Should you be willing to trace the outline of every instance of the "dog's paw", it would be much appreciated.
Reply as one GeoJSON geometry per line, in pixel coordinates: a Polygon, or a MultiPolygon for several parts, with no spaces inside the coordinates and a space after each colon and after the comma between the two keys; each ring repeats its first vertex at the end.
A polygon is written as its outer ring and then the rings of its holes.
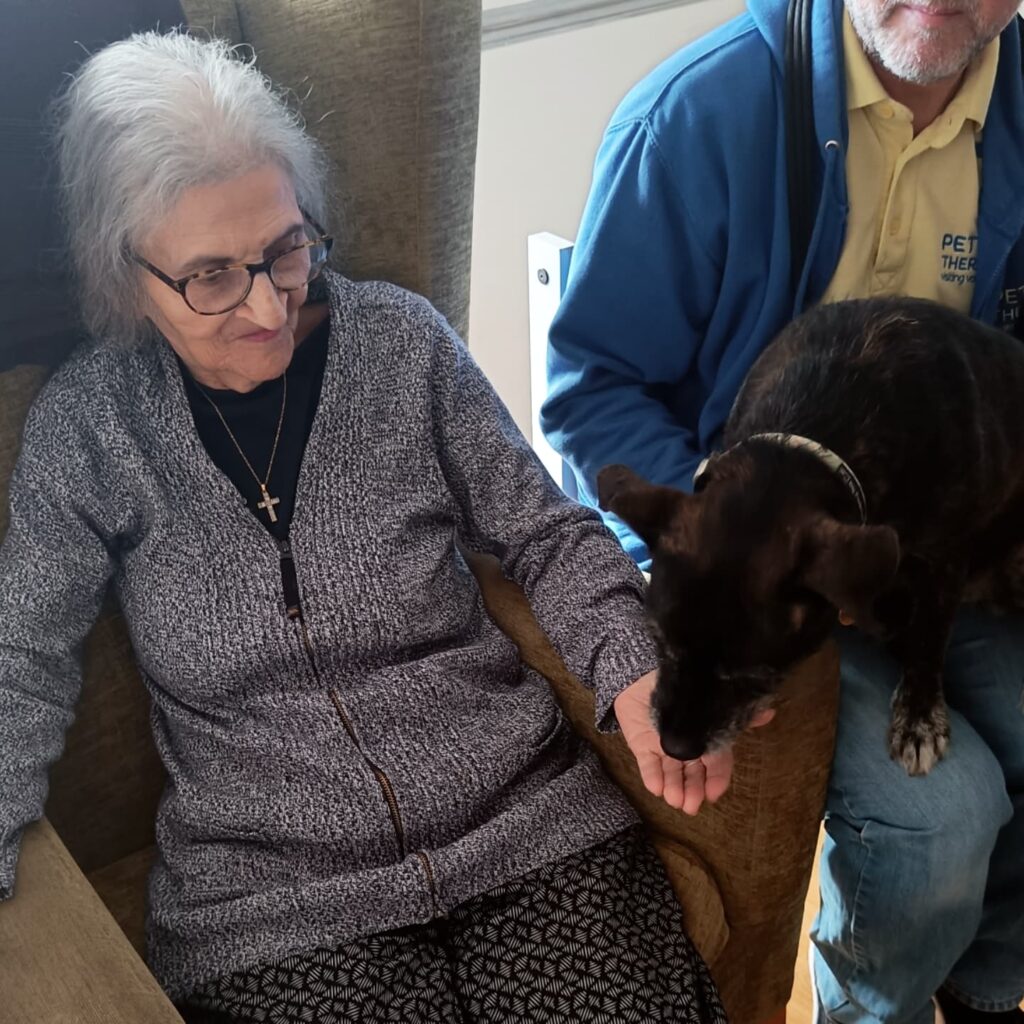
{"type": "Polygon", "coordinates": [[[910,776],[925,775],[942,759],[949,745],[950,729],[947,706],[940,696],[936,703],[923,708],[919,701],[912,702],[908,699],[906,690],[901,686],[893,696],[889,745],[891,758],[902,764],[910,776]]]}

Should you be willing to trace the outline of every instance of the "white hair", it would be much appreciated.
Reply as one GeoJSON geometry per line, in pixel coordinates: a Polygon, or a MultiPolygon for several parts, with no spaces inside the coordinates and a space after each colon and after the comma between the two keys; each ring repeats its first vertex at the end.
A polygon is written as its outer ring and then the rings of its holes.
{"type": "Polygon", "coordinates": [[[194,186],[230,180],[267,163],[276,163],[291,177],[299,208],[323,225],[327,215],[327,163],[321,148],[307,133],[299,115],[256,67],[253,55],[221,40],[201,40],[178,31],[139,33],[101,49],[84,63],[56,104],[58,164],[70,253],[77,279],[81,313],[87,327],[97,338],[128,344],[145,335],[140,270],[131,257],[146,236],[188,190],[194,186]]]}

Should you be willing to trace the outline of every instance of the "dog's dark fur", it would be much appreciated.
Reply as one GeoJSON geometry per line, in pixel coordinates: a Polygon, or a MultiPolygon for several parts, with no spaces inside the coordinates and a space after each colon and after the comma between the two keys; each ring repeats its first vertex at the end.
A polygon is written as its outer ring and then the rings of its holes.
{"type": "Polygon", "coordinates": [[[653,561],[647,608],[663,659],[654,704],[664,749],[671,755],[689,759],[732,738],[772,696],[786,670],[822,646],[834,626],[838,609],[849,614],[862,628],[886,636],[904,672],[894,699],[889,751],[912,774],[924,774],[943,755],[950,734],[940,675],[954,612],[963,600],[989,600],[1004,607],[1024,609],[1024,345],[938,304],[910,299],[873,299],[822,305],[798,318],[765,350],[748,375],[726,426],[724,451],[712,458],[704,484],[694,496],[644,482],[624,466],[607,467],[598,477],[600,504],[621,516],[649,544],[653,561]],[[746,439],[768,431],[808,436],[844,458],[866,492],[869,524],[861,526],[855,500],[838,475],[813,455],[770,441],[746,439]]]}

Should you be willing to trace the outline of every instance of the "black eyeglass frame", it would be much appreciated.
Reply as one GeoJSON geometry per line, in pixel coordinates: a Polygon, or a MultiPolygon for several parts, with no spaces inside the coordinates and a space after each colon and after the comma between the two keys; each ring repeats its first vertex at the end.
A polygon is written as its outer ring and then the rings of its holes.
{"type": "Polygon", "coordinates": [[[278,260],[300,250],[320,245],[325,249],[324,258],[317,272],[304,283],[309,284],[318,277],[330,254],[334,240],[313,218],[304,214],[305,220],[320,234],[315,238],[280,252],[258,263],[247,263],[231,264],[195,272],[175,280],[136,253],[131,255],[132,260],[145,269],[163,283],[179,294],[190,310],[198,315],[217,316],[231,312],[245,302],[251,292],[256,275],[265,272],[271,283],[281,291],[295,291],[304,284],[291,289],[279,288],[271,274],[271,267],[278,260]],[[187,298],[186,291],[188,285],[194,280],[226,271],[245,269],[249,275],[249,283],[243,294],[232,306],[218,312],[204,312],[196,309],[187,298]]]}

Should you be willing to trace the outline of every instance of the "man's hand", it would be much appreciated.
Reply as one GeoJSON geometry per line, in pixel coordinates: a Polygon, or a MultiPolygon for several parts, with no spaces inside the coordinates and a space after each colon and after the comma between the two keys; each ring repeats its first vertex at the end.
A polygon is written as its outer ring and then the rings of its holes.
{"type": "MultiPolygon", "coordinates": [[[[730,783],[733,765],[733,755],[731,747],[708,753],[696,760],[682,762],[664,754],[653,720],[650,701],[657,681],[657,672],[650,672],[633,683],[617,697],[614,703],[614,711],[624,737],[637,762],[644,785],[654,796],[661,796],[669,805],[695,816],[705,799],[713,804],[724,794],[730,783]]],[[[774,710],[764,710],[751,721],[751,728],[767,724],[774,716],[774,710]]]]}

